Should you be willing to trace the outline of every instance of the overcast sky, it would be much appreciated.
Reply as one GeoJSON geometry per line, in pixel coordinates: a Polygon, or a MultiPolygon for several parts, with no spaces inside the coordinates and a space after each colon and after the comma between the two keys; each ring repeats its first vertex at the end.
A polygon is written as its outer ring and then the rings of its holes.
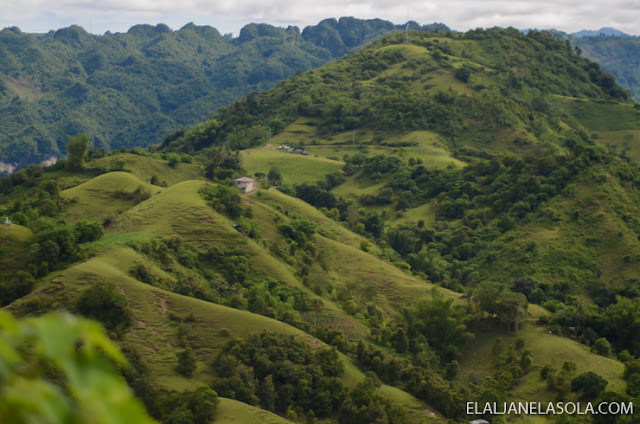
{"type": "Polygon", "coordinates": [[[545,29],[554,28],[568,32],[605,27],[613,27],[634,35],[640,34],[640,0],[539,0],[535,1],[513,0],[406,0],[398,3],[386,0],[330,0],[314,1],[268,0],[30,0],[0,0],[0,27],[17,26],[26,32],[43,32],[76,24],[95,34],[102,34],[107,31],[124,32],[133,25],[141,23],[153,24],[164,23],[177,30],[189,22],[216,27],[221,33],[233,33],[237,36],[241,27],[252,22],[264,22],[279,26],[298,25],[300,29],[330,17],[352,16],[364,19],[377,17],[397,23],[413,20],[421,24],[441,22],[456,30],[465,30],[478,27],[511,26],[522,29],[532,28],[545,29]]]}

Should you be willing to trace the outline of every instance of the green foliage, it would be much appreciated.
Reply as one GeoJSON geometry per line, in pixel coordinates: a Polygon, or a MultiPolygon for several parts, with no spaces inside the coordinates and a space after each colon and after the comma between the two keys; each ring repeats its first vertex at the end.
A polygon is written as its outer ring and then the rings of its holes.
{"type": "Polygon", "coordinates": [[[35,284],[35,279],[31,274],[25,271],[19,271],[11,276],[6,276],[0,287],[0,306],[5,306],[10,304],[14,301],[30,293],[35,284]]]}
{"type": "Polygon", "coordinates": [[[111,424],[136,422],[141,424],[154,422],[147,414],[140,402],[132,396],[126,384],[113,368],[112,361],[126,367],[126,360],[97,323],[79,319],[67,314],[56,313],[38,318],[26,318],[18,321],[6,312],[0,312],[0,344],[4,347],[0,353],[0,418],[1,422],[22,423],[42,422],[53,423],[84,423],[88,420],[98,423],[111,424]]]}
{"type": "Polygon", "coordinates": [[[591,349],[591,351],[599,355],[607,357],[611,357],[612,355],[611,346],[608,341],[604,338],[600,338],[596,340],[591,349]]]}
{"type": "Polygon", "coordinates": [[[631,91],[633,99],[639,100],[640,92],[639,82],[637,67],[637,55],[640,50],[640,44],[636,37],[621,37],[613,36],[603,37],[596,36],[592,37],[579,37],[571,38],[571,42],[580,53],[594,61],[599,63],[605,71],[612,73],[619,84],[626,89],[631,91]],[[615,58],[618,60],[611,60],[615,58]]]}
{"type": "Polygon", "coordinates": [[[177,355],[178,359],[178,365],[177,369],[180,374],[187,377],[191,377],[196,369],[197,367],[197,359],[195,354],[191,348],[187,347],[188,348],[181,352],[177,355]]]}
{"type": "Polygon", "coordinates": [[[234,187],[230,187],[222,184],[218,184],[210,187],[203,188],[202,193],[204,197],[217,212],[225,214],[234,219],[238,218],[242,215],[243,209],[241,202],[241,196],[239,190],[234,187]]]}
{"type": "Polygon", "coordinates": [[[291,125],[301,114],[318,120],[315,136],[322,137],[357,129],[367,129],[388,135],[420,130],[434,131],[444,138],[454,150],[459,148],[457,140],[464,140],[464,144],[482,148],[491,143],[492,134],[508,129],[532,139],[546,138],[549,130],[559,130],[556,110],[543,99],[554,95],[600,99],[625,99],[625,93],[596,64],[575,54],[563,43],[547,33],[532,31],[525,35],[515,30],[494,28],[458,34],[448,33],[442,36],[427,32],[413,33],[407,46],[401,37],[391,35],[364,50],[337,63],[318,70],[295,76],[268,93],[252,93],[242,100],[221,109],[205,123],[193,128],[181,130],[165,139],[162,148],[168,151],[195,152],[209,146],[227,145],[244,148],[263,143],[264,139],[257,130],[276,120],[291,125]],[[472,90],[467,87],[473,69],[473,78],[484,81],[472,90]],[[464,56],[461,51],[462,39],[465,43],[464,56]],[[440,77],[436,70],[447,76],[440,77]],[[460,64],[454,67],[449,61],[460,64]]]}
{"type": "Polygon", "coordinates": [[[459,357],[461,351],[473,338],[473,334],[468,332],[466,325],[468,317],[463,309],[453,304],[453,299],[447,298],[434,288],[431,299],[422,299],[414,309],[405,309],[404,316],[409,325],[409,334],[421,334],[428,340],[430,345],[444,358],[453,359],[459,357]]]}
{"type": "Polygon", "coordinates": [[[527,300],[523,294],[511,292],[504,285],[486,280],[480,283],[476,289],[473,298],[474,302],[483,315],[488,313],[490,318],[494,318],[508,329],[518,330],[526,318],[527,300]]]}
{"type": "Polygon", "coordinates": [[[80,134],[74,137],[68,136],[67,148],[68,158],[67,167],[72,171],[83,171],[85,164],[85,157],[87,153],[89,142],[87,134],[80,134]]]}
{"type": "MultiPolygon", "coordinates": [[[[67,135],[83,132],[90,133],[97,148],[115,149],[155,143],[176,129],[206,119],[207,114],[255,90],[265,90],[297,72],[317,67],[360,48],[372,40],[400,28],[390,22],[348,18],[339,24],[345,39],[334,38],[333,30],[327,33],[308,26],[302,34],[295,26],[285,29],[263,24],[245,26],[238,38],[225,37],[212,27],[188,24],[175,32],[165,26],[136,25],[126,32],[93,36],[76,26],[44,34],[32,34],[7,30],[0,33],[0,48],[3,52],[2,80],[0,84],[1,150],[0,160],[7,163],[37,162],[65,152],[65,146],[57,143],[67,135]]],[[[282,127],[282,121],[271,119],[272,129],[277,133],[282,127]]],[[[248,137],[254,137],[250,130],[245,132],[248,137]]]]}
{"type": "Polygon", "coordinates": [[[581,392],[585,398],[592,399],[596,398],[600,393],[604,391],[608,383],[605,379],[593,372],[589,371],[580,375],[571,381],[571,392],[581,392]]]}
{"type": "Polygon", "coordinates": [[[277,186],[282,182],[282,176],[278,168],[271,168],[267,176],[268,181],[270,185],[277,186]]]}
{"type": "Polygon", "coordinates": [[[77,303],[76,310],[81,314],[87,317],[93,318],[104,324],[106,328],[118,334],[126,331],[133,321],[133,317],[128,307],[128,302],[126,297],[118,291],[117,287],[114,283],[97,282],[83,292],[77,303]]]}
{"type": "Polygon", "coordinates": [[[471,75],[471,70],[468,66],[464,65],[463,65],[455,71],[454,76],[461,81],[465,83],[469,82],[469,79],[471,75]]]}
{"type": "Polygon", "coordinates": [[[86,220],[82,220],[75,223],[73,227],[76,234],[76,241],[79,243],[85,243],[99,240],[104,235],[104,231],[101,225],[97,223],[86,220]]]}
{"type": "Polygon", "coordinates": [[[379,389],[380,383],[379,379],[372,373],[368,373],[367,378],[352,390],[342,404],[340,411],[339,423],[342,424],[395,423],[402,423],[406,418],[406,412],[398,408],[393,406],[391,402],[376,392],[379,389]]]}
{"type": "Polygon", "coordinates": [[[340,377],[343,372],[343,366],[335,349],[318,348],[314,351],[305,343],[291,337],[274,334],[263,333],[251,337],[245,341],[234,341],[228,344],[213,364],[218,378],[213,386],[221,396],[228,397],[252,404],[258,404],[264,409],[284,413],[292,406],[314,411],[314,415],[325,416],[337,410],[345,398],[346,390],[340,377]]]}

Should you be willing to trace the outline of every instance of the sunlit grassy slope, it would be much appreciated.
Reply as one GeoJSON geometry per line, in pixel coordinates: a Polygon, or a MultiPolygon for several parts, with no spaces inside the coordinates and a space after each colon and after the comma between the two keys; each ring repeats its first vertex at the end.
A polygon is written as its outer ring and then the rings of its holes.
{"type": "Polygon", "coordinates": [[[279,150],[277,144],[273,144],[269,146],[256,148],[243,151],[242,154],[243,166],[249,175],[254,175],[257,173],[262,173],[266,174],[273,168],[277,168],[284,177],[283,182],[290,185],[308,182],[313,182],[323,180],[326,174],[339,170],[343,165],[342,161],[331,160],[326,158],[289,153],[279,150]]]}
{"type": "MultiPolygon", "coordinates": [[[[23,300],[27,301],[43,294],[57,298],[63,296],[73,299],[91,284],[101,281],[117,284],[121,293],[126,295],[134,316],[134,325],[121,341],[122,345],[138,351],[158,383],[166,388],[177,389],[187,389],[193,387],[194,381],[206,384],[212,376],[210,364],[221,346],[232,337],[246,338],[253,333],[268,331],[291,335],[315,346],[325,345],[311,336],[293,327],[270,318],[176,294],[142,283],[132,278],[126,271],[138,264],[150,265],[148,259],[131,249],[122,247],[112,250],[53,276],[32,295],[23,300]],[[178,322],[175,318],[184,319],[192,316],[189,323],[182,322],[191,344],[198,358],[198,366],[192,380],[186,379],[178,374],[176,353],[183,348],[178,335],[178,322]]],[[[422,404],[413,397],[400,390],[384,386],[381,392],[395,401],[410,408],[416,424],[429,417],[424,413],[422,404]]],[[[345,367],[344,381],[347,386],[354,387],[365,375],[349,360],[343,356],[345,367]]],[[[151,271],[161,275],[162,271],[156,268],[151,271]]]]}
{"type": "Polygon", "coordinates": [[[97,177],[85,183],[62,192],[61,197],[70,201],[70,205],[64,210],[64,215],[69,222],[73,222],[83,219],[90,219],[97,222],[101,222],[106,218],[113,218],[117,215],[122,213],[135,205],[134,200],[123,198],[121,194],[132,193],[139,188],[153,195],[163,190],[142,180],[131,174],[123,172],[111,172],[97,177]]]}
{"type": "Polygon", "coordinates": [[[28,263],[29,259],[30,244],[33,234],[31,230],[23,226],[14,224],[6,225],[2,223],[5,217],[1,216],[0,219],[0,280],[3,280],[15,277],[17,272],[24,271],[28,263]]]}
{"type": "Polygon", "coordinates": [[[291,421],[272,413],[246,404],[232,399],[220,398],[220,402],[214,418],[214,423],[225,424],[251,424],[255,423],[274,424],[291,424],[291,421]]]}
{"type": "Polygon", "coordinates": [[[551,334],[543,327],[528,324],[516,334],[499,330],[478,333],[474,341],[474,348],[468,351],[461,362],[461,378],[468,378],[471,373],[476,374],[475,378],[492,375],[494,363],[491,359],[493,346],[497,337],[502,337],[507,344],[513,343],[516,337],[524,337],[526,349],[531,352],[534,365],[534,369],[519,381],[513,393],[514,398],[523,399],[530,401],[551,401],[555,399],[555,393],[547,390],[547,382],[540,377],[540,369],[546,365],[551,365],[557,370],[561,368],[564,361],[570,361],[576,364],[576,376],[588,371],[594,372],[606,379],[609,383],[606,390],[624,391],[625,383],[622,377],[624,366],[621,362],[591,353],[587,347],[570,339],[551,334]]]}
{"type": "Polygon", "coordinates": [[[94,161],[95,165],[111,169],[115,169],[119,160],[123,161],[125,170],[136,176],[140,179],[148,182],[154,174],[158,178],[160,182],[164,182],[170,186],[182,181],[196,179],[202,176],[203,172],[201,168],[193,164],[179,163],[174,167],[169,166],[168,161],[154,157],[144,156],[128,153],[117,153],[94,161]]]}
{"type": "MultiPolygon", "coordinates": [[[[327,217],[315,208],[303,201],[294,197],[289,196],[275,189],[261,190],[258,196],[253,196],[252,200],[265,204],[282,211],[287,211],[289,214],[303,216],[317,224],[319,233],[328,238],[349,246],[355,247],[359,247],[361,241],[365,240],[365,238],[351,231],[343,226],[339,223],[327,217]]],[[[378,250],[374,247],[374,252],[378,250]]]]}

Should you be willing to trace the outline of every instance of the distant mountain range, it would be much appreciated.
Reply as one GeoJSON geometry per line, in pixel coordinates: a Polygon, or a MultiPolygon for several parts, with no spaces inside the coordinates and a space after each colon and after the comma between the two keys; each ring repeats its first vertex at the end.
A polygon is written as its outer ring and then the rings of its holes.
{"type": "MultiPolygon", "coordinates": [[[[136,25],[126,33],[107,33],[101,36],[89,34],[81,27],[73,26],[44,34],[28,34],[15,27],[0,30],[0,173],[6,173],[32,163],[55,160],[65,154],[66,136],[87,132],[94,147],[108,149],[156,144],[178,129],[205,119],[211,113],[253,91],[267,90],[297,72],[315,68],[354,52],[389,33],[406,29],[447,33],[451,29],[443,24],[420,25],[415,22],[399,25],[380,19],[364,20],[345,17],[339,19],[327,19],[301,30],[296,27],[280,28],[265,24],[251,24],[244,27],[237,38],[220,34],[215,28],[188,24],[175,32],[165,25],[136,25]]],[[[640,98],[640,40],[611,27],[595,31],[584,30],[573,34],[553,32],[557,37],[567,39],[616,77],[623,87],[630,90],[635,100],[640,98]]]]}
{"type": "MultiPolygon", "coordinates": [[[[317,67],[353,52],[388,33],[404,29],[407,25],[398,25],[379,19],[365,20],[342,18],[325,20],[302,31],[296,27],[280,28],[264,24],[251,24],[244,27],[237,38],[221,35],[215,28],[188,24],[175,32],[165,25],[136,25],[126,33],[107,33],[101,36],[92,35],[77,25],[44,34],[28,34],[15,27],[0,30],[0,172],[64,155],[67,136],[87,132],[95,148],[112,148],[142,146],[157,143],[178,128],[198,122],[219,108],[255,90],[266,90],[297,72],[317,67]]],[[[440,24],[422,26],[410,21],[409,29],[449,30],[440,24]]]]}
{"type": "Polygon", "coordinates": [[[610,27],[604,27],[597,31],[591,30],[583,30],[570,34],[578,38],[589,37],[605,36],[624,37],[630,37],[630,35],[623,32],[617,29],[610,27]]]}

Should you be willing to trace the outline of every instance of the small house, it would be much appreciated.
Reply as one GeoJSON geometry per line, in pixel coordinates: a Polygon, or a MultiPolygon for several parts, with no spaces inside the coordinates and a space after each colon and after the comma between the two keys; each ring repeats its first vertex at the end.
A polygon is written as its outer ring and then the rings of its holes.
{"type": "Polygon", "coordinates": [[[248,177],[241,177],[234,180],[236,187],[239,188],[242,193],[248,193],[253,191],[257,189],[257,182],[255,179],[248,177]]]}
{"type": "Polygon", "coordinates": [[[6,225],[10,225],[12,224],[11,220],[7,217],[5,217],[3,221],[3,224],[6,225]]]}

